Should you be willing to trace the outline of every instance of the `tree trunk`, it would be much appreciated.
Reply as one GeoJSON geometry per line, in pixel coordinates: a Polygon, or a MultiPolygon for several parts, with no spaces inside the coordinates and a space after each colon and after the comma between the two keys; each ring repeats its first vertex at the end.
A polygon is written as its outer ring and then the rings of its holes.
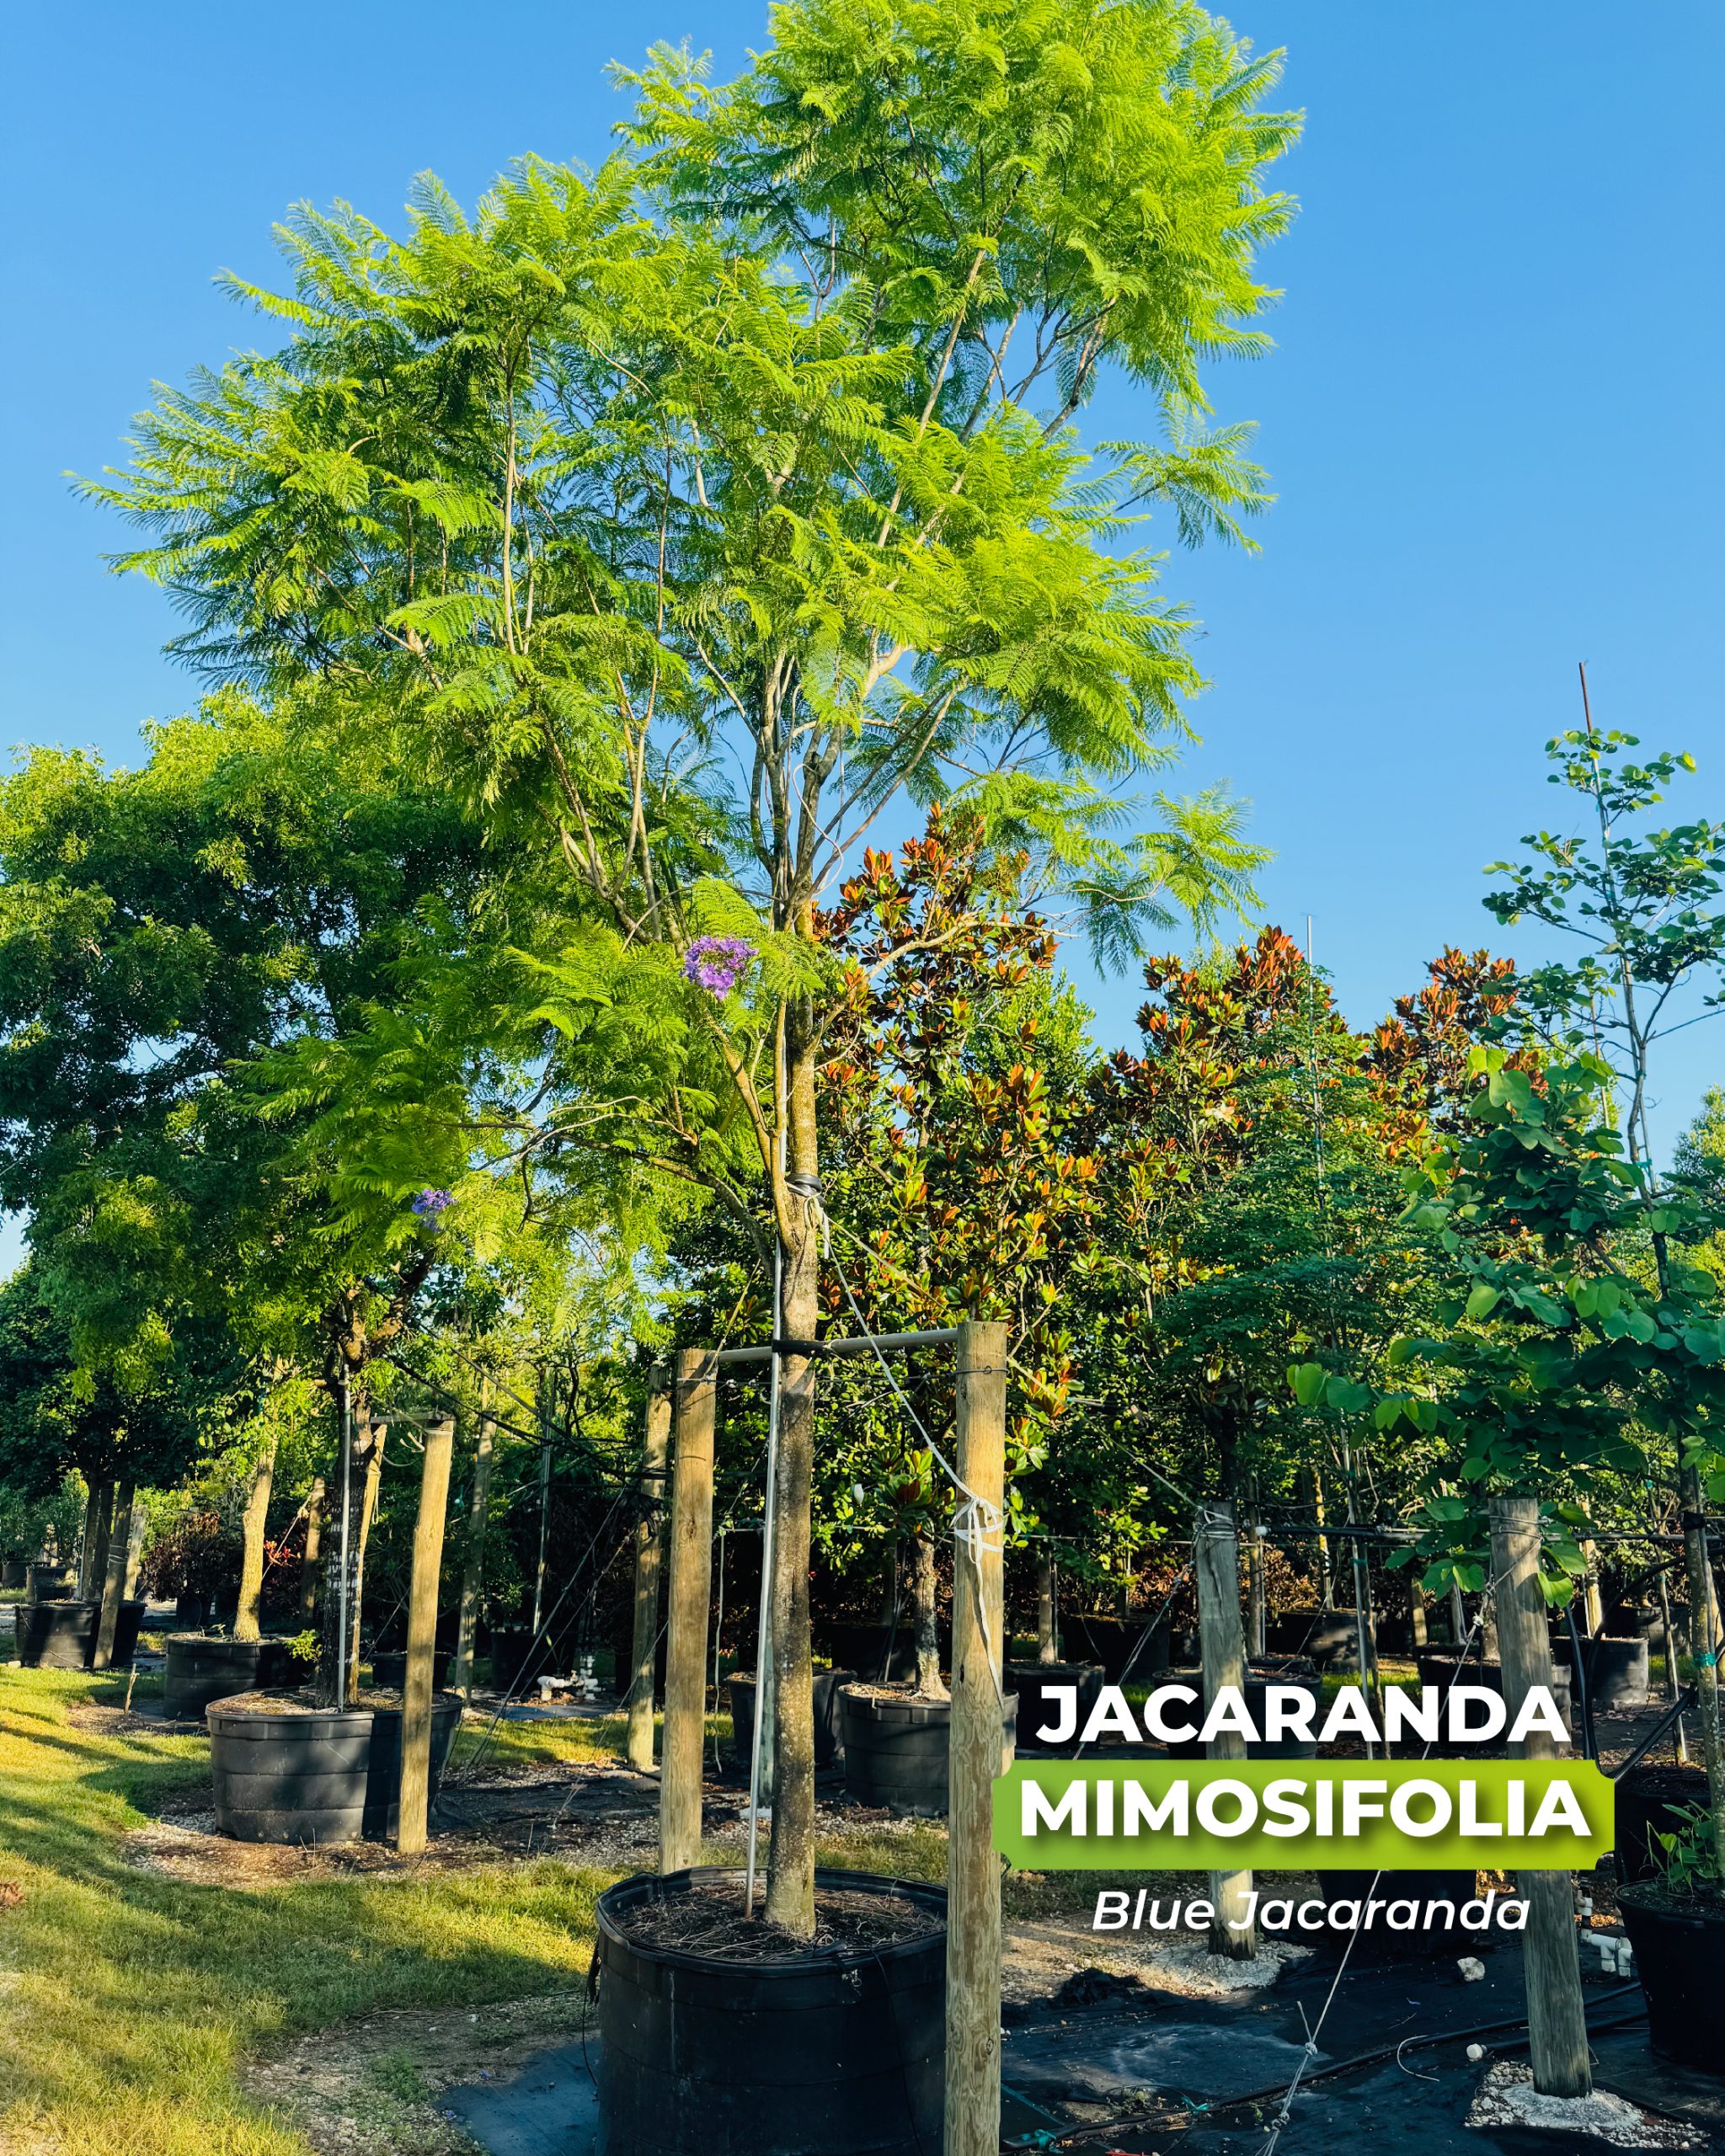
{"type": "Polygon", "coordinates": [[[718,1367],[708,1351],[684,1348],[676,1355],[666,1675],[660,1780],[660,1843],[661,1874],[681,1870],[700,1861],[707,1672],[706,1651],[712,1604],[713,1450],[718,1367]]]}
{"type": "Polygon", "coordinates": [[[142,1549],[148,1523],[147,1508],[137,1502],[135,1496],[131,1513],[131,1529],[126,1544],[126,1560],[122,1599],[133,1600],[137,1598],[142,1549]]]}
{"type": "Polygon", "coordinates": [[[1263,1542],[1258,1530],[1260,1522],[1255,1499],[1247,1513],[1248,1531],[1246,1549],[1248,1622],[1247,1628],[1247,1650],[1249,1655],[1262,1657],[1267,1653],[1268,1611],[1266,1566],[1263,1542]]]}
{"type": "Polygon", "coordinates": [[[1051,1666],[1059,1659],[1055,1567],[1051,1549],[1044,1544],[1036,1558],[1038,1595],[1038,1659],[1040,1663],[1051,1666]]]}
{"type": "Polygon", "coordinates": [[[1449,1598],[1450,1619],[1453,1646],[1459,1655],[1469,1636],[1464,1598],[1461,1588],[1452,1583],[1449,1598]]]}
{"type": "Polygon", "coordinates": [[[100,1610],[91,1668],[106,1670],[111,1663],[130,1549],[134,1488],[129,1479],[118,1485],[114,1521],[100,1591],[100,1610]]]}
{"type": "MultiPolygon", "coordinates": [[[[1686,1465],[1681,1474],[1682,1520],[1690,1598],[1690,1640],[1698,1719],[1716,1849],[1725,1854],[1725,1729],[1722,1729],[1722,1700],[1717,1662],[1721,1643],[1716,1587],[1707,1551],[1704,1491],[1698,1469],[1686,1465]]],[[[1674,1654],[1674,1644],[1668,1635],[1667,1656],[1674,1654]]]]}
{"type": "Polygon", "coordinates": [[[319,1580],[318,1574],[325,1485],[322,1476],[313,1480],[306,1509],[306,1527],[300,1594],[300,1614],[302,1625],[310,1626],[317,1611],[319,1580]]]}
{"type": "Polygon", "coordinates": [[[401,1731],[401,1761],[397,1846],[400,1854],[420,1854],[427,1839],[435,1637],[454,1423],[446,1417],[425,1430],[420,1492],[413,1550],[401,1731]]]}
{"type": "Polygon", "coordinates": [[[93,1513],[88,1513],[83,1567],[80,1574],[79,1598],[93,1602],[101,1596],[105,1578],[111,1530],[114,1483],[104,1481],[94,1486],[90,1498],[93,1513]]]}
{"type": "Polygon", "coordinates": [[[360,1638],[365,1561],[370,1533],[377,1508],[387,1424],[372,1422],[368,1404],[355,1406],[355,1480],[363,1473],[363,1492],[350,1557],[350,1622],[347,1687],[349,1698],[357,1691],[361,1655],[360,1638]]]}
{"type": "Polygon", "coordinates": [[[355,1501],[355,1470],[353,1413],[339,1371],[339,1358],[333,1353],[328,1361],[328,1396],[336,1417],[337,1435],[332,1487],[334,1509],[330,1548],[324,1562],[319,1657],[314,1689],[318,1704],[328,1707],[344,1705],[348,1698],[344,1624],[351,1581],[351,1556],[357,1524],[355,1501]]]}
{"type": "Polygon", "coordinates": [[[641,1489],[642,1514],[637,1524],[631,1683],[628,1696],[627,1757],[633,1766],[646,1773],[654,1764],[655,1689],[668,1495],[666,1475],[671,1412],[670,1393],[661,1373],[648,1396],[641,1489]]]}
{"type": "Polygon", "coordinates": [[[1407,1581],[1412,1643],[1416,1651],[1423,1651],[1429,1644],[1425,1602],[1415,1568],[1409,1567],[1406,1575],[1407,1581]]]}
{"type": "Polygon", "coordinates": [[[87,1499],[78,1545],[76,1593],[79,1599],[91,1599],[91,1563],[99,1535],[105,1485],[92,1480],[87,1486],[87,1499]]]}
{"type": "Polygon", "coordinates": [[[488,1524],[489,1492],[494,1448],[494,1419],[483,1406],[477,1433],[460,1595],[457,1645],[451,1678],[451,1688],[465,1694],[471,1689],[473,1661],[483,1592],[484,1550],[488,1524]]]}
{"type": "Polygon", "coordinates": [[[943,1701],[950,1697],[941,1673],[937,1616],[937,1580],[933,1541],[926,1527],[918,1526],[913,1535],[912,1568],[916,1657],[916,1689],[918,1697],[943,1701]]]}
{"type": "Polygon", "coordinates": [[[255,1641],[261,1637],[259,1609],[264,1568],[267,1517],[272,1488],[276,1447],[272,1440],[255,1461],[243,1519],[243,1552],[233,1636],[239,1641],[255,1641]]]}
{"type": "MultiPolygon", "coordinates": [[[[771,1641],[776,1680],[774,1713],[775,1790],[765,1916],[796,1939],[812,1939],[814,1929],[814,1768],[809,1592],[810,1521],[815,1401],[815,1364],[809,1356],[792,1352],[780,1359],[780,1444],[775,1507],[771,1641]]],[[[787,1043],[787,1175],[791,1186],[782,1267],[782,1328],[785,1339],[803,1343],[815,1338],[819,1321],[819,1159],[815,1113],[815,1043],[804,1017],[787,1043]]]]}

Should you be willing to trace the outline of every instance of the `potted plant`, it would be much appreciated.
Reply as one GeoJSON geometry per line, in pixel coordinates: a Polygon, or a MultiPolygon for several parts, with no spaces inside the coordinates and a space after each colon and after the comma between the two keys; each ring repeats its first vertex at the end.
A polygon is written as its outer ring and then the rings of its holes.
{"type": "Polygon", "coordinates": [[[1695,2068],[1714,2074],[1725,2073],[1717,2023],[1719,1975],[1725,1967],[1725,1876],[1711,1808],[1700,1802],[1681,1807],[1674,1830],[1653,1829],[1658,1868],[1653,1876],[1620,1888],[1619,1901],[1648,2004],[1651,2043],[1655,2050],[1695,2068]]]}

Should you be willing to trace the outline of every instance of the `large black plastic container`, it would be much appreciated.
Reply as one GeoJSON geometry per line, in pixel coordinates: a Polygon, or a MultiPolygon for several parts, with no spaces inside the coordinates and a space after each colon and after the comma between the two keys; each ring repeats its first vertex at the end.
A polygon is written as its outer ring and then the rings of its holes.
{"type": "Polygon", "coordinates": [[[195,1634],[171,1634],[165,1641],[166,1668],[163,1705],[165,1718],[200,1720],[210,1702],[258,1689],[269,1689],[291,1681],[297,1668],[284,1641],[268,1639],[249,1641],[195,1634]]]}
{"type": "Polygon", "coordinates": [[[373,1711],[370,1707],[271,1712],[264,1709],[216,1701],[206,1708],[217,1828],[242,1841],[295,1844],[339,1843],[357,1839],[363,1830],[371,1759],[373,1711]]]}
{"type": "Polygon", "coordinates": [[[1317,1876],[1327,1906],[1348,1901],[1358,1904],[1359,1922],[1352,1928],[1327,1928],[1317,1941],[1341,1951],[1354,1937],[1354,1960],[1386,1961],[1474,1955],[1490,1946],[1493,1935],[1488,1929],[1464,1929],[1461,1921],[1461,1910],[1479,1900],[1477,1872],[1460,1870],[1435,1871],[1321,1871],[1317,1876]],[[1420,1922],[1411,1930],[1391,1930],[1384,1922],[1388,1909],[1377,1910],[1369,1927],[1364,1921],[1370,1901],[1418,1903],[1420,1922]],[[1446,1924],[1443,1909],[1434,1911],[1436,1920],[1429,1929],[1423,1923],[1429,1903],[1449,1903],[1451,1913],[1446,1924]]]}
{"type": "Polygon", "coordinates": [[[29,1598],[36,1602],[58,1601],[74,1598],[78,1576],[75,1567],[56,1564],[35,1564],[29,1566],[28,1585],[29,1598]]]}
{"type": "Polygon", "coordinates": [[[75,1600],[48,1600],[19,1604],[13,1611],[18,1659],[27,1668],[81,1669],[88,1667],[93,1650],[99,1609],[96,1604],[75,1600]]]}
{"type": "Polygon", "coordinates": [[[1091,1710],[1094,1706],[1105,1681],[1103,1668],[1098,1662],[1083,1663],[1025,1662],[1007,1663],[1004,1681],[1008,1694],[1017,1697],[1017,1750],[1027,1754],[1075,1751],[1091,1710]],[[1077,1689],[1077,1716],[1074,1737],[1060,1744],[1043,1743],[1037,1733],[1043,1726],[1058,1726],[1060,1717],[1045,1688],[1056,1685],[1077,1689]]]}
{"type": "Polygon", "coordinates": [[[1685,1807],[1706,1802],[1707,1789],[1706,1772],[1701,1766],[1669,1765],[1633,1767],[1614,1782],[1615,1864],[1620,1882],[1627,1885],[1649,1880],[1663,1867],[1663,1854],[1650,1838],[1654,1832],[1674,1833],[1688,1822],[1680,1814],[1685,1807]]]}
{"type": "Polygon", "coordinates": [[[493,1626],[489,1636],[491,1687],[494,1691],[520,1696],[542,1675],[563,1673],[554,1644],[544,1637],[536,1638],[531,1627],[524,1624],[493,1626]]]}
{"type": "Polygon", "coordinates": [[[1101,1663],[1108,1684],[1147,1683],[1168,1667],[1172,1641],[1166,1617],[1151,1627],[1144,1620],[1081,1613],[1062,1618],[1062,1645],[1081,1650],[1087,1658],[1101,1663]]]}
{"type": "MultiPolygon", "coordinates": [[[[618,1919],[644,1900],[683,1892],[708,1872],[625,1880],[598,1901],[599,2081],[602,2148],[613,2156],[937,2156],[943,2135],[945,1928],[893,1945],[820,1951],[779,1963],[739,1963],[633,1944],[618,1919]]],[[[945,1915],[943,1889],[862,1874],[817,1870],[815,1888],[876,1894],[945,1915]]]]}
{"type": "MultiPolygon", "coordinates": [[[[377,1650],[371,1656],[372,1684],[380,1689],[400,1690],[405,1684],[407,1657],[405,1651],[377,1650]]],[[[439,1647],[433,1650],[433,1683],[435,1689],[441,1691],[446,1684],[452,1656],[452,1650],[439,1647]]]]}
{"type": "MultiPolygon", "coordinates": [[[[910,1680],[916,1672],[914,1631],[906,1625],[895,1632],[889,1646],[885,1625],[846,1622],[820,1626],[816,1643],[817,1651],[830,1657],[833,1665],[856,1671],[857,1682],[873,1684],[910,1680]]],[[[940,1629],[943,1661],[947,1654],[948,1630],[944,1625],[940,1629]]]]}
{"type": "MultiPolygon", "coordinates": [[[[839,1704],[841,1689],[855,1681],[855,1673],[847,1670],[817,1670],[812,1673],[815,1767],[841,1765],[844,1756],[839,1704]]],[[[737,1761],[746,1773],[751,1759],[755,1716],[756,1678],[740,1675],[727,1679],[727,1689],[733,1724],[733,1752],[737,1761]]]]}
{"type": "MultiPolygon", "coordinates": [[[[363,1833],[370,1838],[389,1838],[398,1830],[400,1784],[402,1709],[396,1707],[375,1706],[363,1817],[363,1833]]],[[[435,1803],[453,1738],[461,1721],[463,1704],[459,1694],[438,1694],[433,1700],[429,1780],[429,1803],[435,1803]]]]}
{"type": "MultiPolygon", "coordinates": [[[[1501,1665],[1496,1662],[1482,1662],[1471,1655],[1460,1660],[1453,1655],[1428,1653],[1417,1657],[1420,1683],[1434,1689],[1441,1698],[1452,1683],[1482,1687],[1502,1694],[1503,1685],[1501,1665]]],[[[1566,1666],[1554,1663],[1552,1690],[1556,1704],[1572,1727],[1570,1673],[1566,1666]]]]}
{"type": "Polygon", "coordinates": [[[23,1558],[9,1558],[0,1561],[0,1591],[13,1592],[25,1589],[29,1582],[29,1567],[23,1558]]]}
{"type": "MultiPolygon", "coordinates": [[[[1297,1687],[1311,1694],[1317,1703],[1313,1727],[1322,1725],[1323,1694],[1322,1680],[1300,1674],[1249,1677],[1242,1690],[1254,1726],[1262,1727],[1268,1685],[1297,1687]]],[[[1308,1758],[1317,1756],[1317,1740],[1284,1737],[1271,1741],[1247,1740],[1245,1756],[1249,1759],[1308,1758]]],[[[1184,1759],[1204,1758],[1207,1747],[1196,1737],[1167,1743],[1166,1748],[1168,1757],[1184,1759]]],[[[1188,1719],[1200,1728],[1204,1717],[1201,1703],[1194,1703],[1188,1719]]]]}
{"type": "MultiPolygon", "coordinates": [[[[880,1698],[858,1685],[840,1688],[846,1790],[854,1801],[908,1815],[934,1817],[944,1814],[948,1805],[949,1703],[910,1698],[880,1698]]],[[[1005,1735],[1008,1747],[1013,1743],[1018,1706],[1017,1695],[1007,1693],[1005,1701],[1005,1735]]]]}
{"type": "Polygon", "coordinates": [[[1725,1969],[1725,1903],[1710,1897],[1669,1897],[1649,1881],[1621,1890],[1620,1905],[1648,2005],[1652,2048],[1691,2068],[1715,2076],[1725,2075],[1725,2047],[1721,2045],[1718,2010],[1721,1971],[1725,1969]]]}
{"type": "MultiPolygon", "coordinates": [[[[1595,1712],[1633,1710],[1649,1704],[1649,1647],[1645,1637],[1602,1637],[1583,1641],[1583,1666],[1591,1705],[1595,1712]]],[[[1567,1641],[1559,1641],[1554,1649],[1554,1658],[1573,1685],[1571,1646],[1567,1641]]]]}

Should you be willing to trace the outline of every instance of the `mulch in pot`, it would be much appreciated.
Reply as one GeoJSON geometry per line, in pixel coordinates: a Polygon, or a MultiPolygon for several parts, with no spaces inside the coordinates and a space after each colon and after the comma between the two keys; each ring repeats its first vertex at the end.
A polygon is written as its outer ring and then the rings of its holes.
{"type": "MultiPolygon", "coordinates": [[[[696,1878],[686,1892],[646,1899],[618,1914],[617,1926],[634,1945],[745,1964],[759,1964],[877,1951],[944,1929],[941,1918],[911,1900],[827,1887],[816,1890],[814,1939],[798,1939],[759,1917],[747,1918],[741,1908],[743,1875],[740,1872],[720,1879],[696,1878]]],[[[763,1888],[757,1883],[757,1911],[763,1888]]]]}

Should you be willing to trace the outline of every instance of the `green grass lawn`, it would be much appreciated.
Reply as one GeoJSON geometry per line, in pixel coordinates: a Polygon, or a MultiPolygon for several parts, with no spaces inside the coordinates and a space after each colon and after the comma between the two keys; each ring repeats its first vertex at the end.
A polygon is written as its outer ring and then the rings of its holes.
{"type": "Polygon", "coordinates": [[[22,1897],[0,1896],[0,2148],[32,2155],[66,2148],[110,2156],[305,2156],[301,2136],[252,2108],[240,2091],[236,2068],[245,2051],[387,2008],[475,2004],[573,1988],[584,1978],[591,1951],[595,1897],[613,1876],[547,1860],[481,1864],[464,1871],[318,1881],[244,1891],[187,1884],[136,1869],[123,1860],[121,1840],[169,1790],[207,1780],[207,1740],[195,1735],[106,1735],[73,1727],[67,1710],[82,1700],[119,1697],[111,1679],[0,1668],[0,1881],[16,1884],[22,1897]]]}

